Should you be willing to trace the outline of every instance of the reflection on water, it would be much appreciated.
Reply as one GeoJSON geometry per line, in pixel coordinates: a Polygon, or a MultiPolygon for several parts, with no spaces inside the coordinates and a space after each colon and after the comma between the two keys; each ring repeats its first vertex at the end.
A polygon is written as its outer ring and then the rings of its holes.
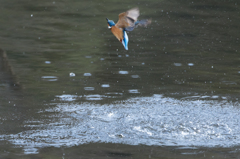
{"type": "MultiPolygon", "coordinates": [[[[239,37],[240,33],[239,4],[234,0],[228,2],[215,0],[203,1],[192,0],[148,1],[142,2],[133,0],[126,5],[117,2],[81,1],[60,1],[50,2],[45,0],[37,2],[12,0],[1,2],[0,19],[1,23],[0,30],[1,48],[7,51],[8,55],[7,66],[1,55],[0,60],[0,119],[1,127],[0,134],[3,147],[8,146],[6,151],[12,153],[11,149],[18,150],[15,146],[9,146],[9,142],[15,145],[23,146],[26,153],[37,153],[43,147],[48,147],[70,146],[70,151],[75,149],[74,145],[80,146],[86,143],[93,142],[91,146],[99,146],[97,142],[116,143],[168,146],[176,146],[173,151],[166,154],[167,148],[160,149],[163,159],[173,155],[183,145],[191,150],[181,152],[186,156],[196,154],[204,155],[199,147],[194,150],[194,146],[213,147],[213,151],[218,151],[218,146],[226,148],[230,146],[237,146],[232,153],[239,152],[239,97],[240,90],[239,37]],[[129,34],[129,50],[125,51],[121,44],[112,35],[107,28],[105,17],[116,20],[119,13],[136,6],[140,8],[142,19],[152,18],[152,24],[147,28],[137,28],[129,34]]],[[[132,153],[139,154],[139,147],[133,147],[129,153],[122,153],[109,151],[106,156],[118,156],[132,157],[132,153]]],[[[147,149],[154,149],[150,145],[147,149]]],[[[128,144],[121,147],[130,147],[128,144]]]]}
{"type": "MultiPolygon", "coordinates": [[[[166,98],[161,95],[155,95],[151,97],[137,98],[130,99],[126,101],[103,105],[87,103],[79,104],[57,104],[53,107],[40,112],[41,115],[50,114],[49,118],[46,122],[42,119],[32,121],[28,119],[23,126],[31,128],[31,130],[9,135],[0,135],[1,139],[9,140],[16,145],[23,146],[26,153],[37,153],[37,148],[48,146],[71,146],[93,142],[114,143],[121,143],[133,145],[137,145],[141,144],[146,145],[171,146],[199,146],[210,147],[214,146],[231,147],[240,144],[240,122],[240,116],[239,103],[230,103],[225,100],[219,102],[212,100],[207,101],[201,100],[178,100],[171,98],[166,98]],[[43,124],[47,122],[49,124],[43,124]]],[[[72,101],[79,96],[64,95],[58,96],[58,100],[72,101]]],[[[88,100],[100,100],[105,96],[95,94],[82,97],[88,100]]]]}

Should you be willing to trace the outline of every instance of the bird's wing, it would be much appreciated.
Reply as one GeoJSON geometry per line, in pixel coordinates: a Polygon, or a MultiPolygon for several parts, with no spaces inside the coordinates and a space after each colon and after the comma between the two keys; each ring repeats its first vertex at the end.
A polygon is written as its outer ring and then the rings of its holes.
{"type": "Polygon", "coordinates": [[[134,8],[127,11],[127,21],[130,25],[130,26],[134,25],[134,24],[137,20],[138,16],[140,15],[139,10],[138,8],[134,8]]]}
{"type": "Polygon", "coordinates": [[[116,24],[117,27],[120,28],[133,27],[135,24],[140,13],[139,14],[139,10],[138,8],[134,8],[132,9],[131,9],[125,12],[119,14],[119,19],[117,23],[116,24]]]}

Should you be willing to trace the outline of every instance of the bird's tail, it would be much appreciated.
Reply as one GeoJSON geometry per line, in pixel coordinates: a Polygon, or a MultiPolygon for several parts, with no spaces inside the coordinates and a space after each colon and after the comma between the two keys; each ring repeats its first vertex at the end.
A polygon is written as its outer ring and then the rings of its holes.
{"type": "Polygon", "coordinates": [[[140,26],[147,27],[147,25],[151,24],[151,19],[145,19],[135,22],[135,26],[139,25],[140,26]]]}
{"type": "Polygon", "coordinates": [[[137,21],[133,24],[135,25],[130,27],[125,28],[126,31],[133,31],[135,27],[139,26],[146,27],[150,24],[151,24],[151,19],[145,19],[143,20],[137,21]]]}

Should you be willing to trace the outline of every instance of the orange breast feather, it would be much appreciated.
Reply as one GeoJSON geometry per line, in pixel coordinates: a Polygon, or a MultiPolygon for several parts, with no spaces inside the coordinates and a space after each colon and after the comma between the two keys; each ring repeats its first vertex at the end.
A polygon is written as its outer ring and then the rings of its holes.
{"type": "Polygon", "coordinates": [[[123,33],[122,29],[117,28],[116,26],[112,26],[111,30],[112,32],[121,43],[123,38],[123,33]]]}

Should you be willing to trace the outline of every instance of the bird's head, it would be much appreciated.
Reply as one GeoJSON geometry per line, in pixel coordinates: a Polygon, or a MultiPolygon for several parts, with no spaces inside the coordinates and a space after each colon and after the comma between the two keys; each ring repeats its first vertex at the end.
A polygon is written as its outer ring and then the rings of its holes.
{"type": "Polygon", "coordinates": [[[115,25],[114,21],[110,20],[107,18],[106,19],[108,24],[108,28],[111,29],[112,26],[116,26],[115,25]]]}

